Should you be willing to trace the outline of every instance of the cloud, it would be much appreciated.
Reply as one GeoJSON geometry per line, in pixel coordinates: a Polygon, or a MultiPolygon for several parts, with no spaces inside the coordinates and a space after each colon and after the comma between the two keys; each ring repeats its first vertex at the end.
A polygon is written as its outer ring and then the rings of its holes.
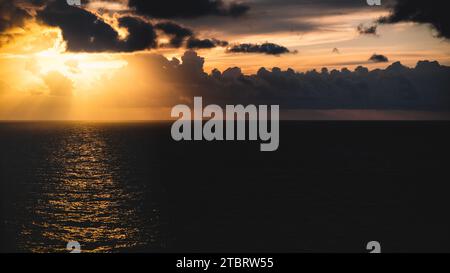
{"type": "Polygon", "coordinates": [[[72,96],[73,86],[73,82],[69,79],[59,72],[56,71],[52,71],[43,77],[43,79],[49,90],[49,95],[54,96],[63,97],[72,96]]]}
{"type": "Polygon", "coordinates": [[[194,37],[191,37],[187,42],[187,46],[185,46],[189,49],[208,49],[218,47],[224,47],[228,45],[228,42],[215,39],[198,39],[194,37]]]}
{"type": "Polygon", "coordinates": [[[424,24],[430,24],[437,32],[439,37],[443,37],[450,40],[450,18],[448,14],[448,3],[445,1],[433,1],[411,0],[396,0],[391,9],[390,15],[379,19],[378,22],[384,24],[389,24],[403,22],[412,22],[424,24]]]}
{"type": "Polygon", "coordinates": [[[389,62],[389,60],[386,56],[378,54],[377,55],[376,53],[372,55],[369,59],[369,61],[378,63],[389,62]]]}
{"type": "Polygon", "coordinates": [[[157,38],[156,34],[153,27],[150,23],[144,21],[138,18],[127,16],[129,17],[125,17],[119,18],[119,25],[128,29],[129,34],[125,40],[117,42],[119,50],[129,52],[148,49],[152,48],[156,48],[157,44],[156,40],[157,38]]]}
{"type": "Polygon", "coordinates": [[[274,4],[285,5],[290,5],[295,6],[293,5],[304,6],[313,6],[324,9],[330,8],[335,9],[343,9],[352,8],[361,9],[363,8],[370,9],[371,7],[367,5],[367,1],[343,0],[322,0],[318,1],[304,0],[260,0],[257,2],[264,4],[269,4],[276,5],[274,4]]]}
{"type": "Polygon", "coordinates": [[[155,25],[155,28],[160,30],[164,32],[166,34],[172,36],[171,40],[170,41],[170,46],[177,48],[181,47],[184,41],[187,37],[189,37],[193,36],[193,31],[187,28],[181,26],[172,22],[160,22],[155,25]]]}
{"type": "Polygon", "coordinates": [[[129,35],[125,40],[120,40],[118,32],[96,15],[82,8],[71,6],[63,1],[52,1],[43,9],[38,11],[37,18],[47,25],[60,28],[64,39],[67,43],[68,50],[75,52],[129,52],[147,49],[156,47],[156,35],[151,24],[138,18],[128,16],[119,18],[119,25],[128,29],[129,35]]]}
{"type": "Polygon", "coordinates": [[[166,19],[171,18],[194,18],[211,15],[238,17],[244,15],[249,9],[248,5],[237,3],[226,4],[221,0],[188,0],[190,1],[182,0],[154,0],[150,1],[144,0],[129,0],[129,7],[135,10],[139,14],[148,16],[154,18],[162,18],[166,19]]]}
{"type": "Polygon", "coordinates": [[[361,25],[358,25],[357,30],[360,35],[373,35],[377,36],[377,30],[378,26],[376,24],[369,26],[364,26],[363,24],[359,24],[361,25]]]}
{"type": "MultiPolygon", "coordinates": [[[[157,76],[162,85],[156,87],[152,79],[148,79],[148,85],[141,88],[141,94],[135,103],[144,108],[146,100],[151,101],[153,106],[171,107],[180,103],[186,104],[195,96],[202,96],[206,104],[230,105],[242,104],[246,105],[251,104],[278,105],[285,110],[318,109],[358,109],[385,110],[450,111],[450,68],[435,62],[424,61],[420,62],[413,68],[406,67],[399,63],[394,63],[384,70],[378,69],[372,71],[362,66],[353,71],[346,69],[329,71],[324,68],[321,72],[311,71],[304,73],[297,72],[292,69],[282,70],[276,67],[271,69],[261,68],[255,75],[244,75],[239,67],[229,68],[222,72],[216,69],[209,74],[205,73],[203,68],[205,60],[194,51],[187,51],[181,60],[169,60],[158,54],[146,54],[131,57],[127,60],[131,68],[145,60],[147,69],[157,76]],[[157,89],[158,93],[151,89],[157,89]]],[[[125,73],[118,72],[117,77],[127,77],[125,73]]]]}
{"type": "MultiPolygon", "coordinates": [[[[279,33],[291,32],[301,34],[318,31],[329,31],[336,28],[336,23],[332,20],[321,20],[321,18],[348,15],[353,13],[381,11],[385,11],[384,3],[389,0],[384,0],[382,7],[374,7],[367,5],[366,0],[319,0],[315,1],[309,0],[249,0],[245,2],[252,8],[245,15],[237,20],[232,20],[228,17],[204,17],[193,20],[183,19],[182,22],[198,30],[208,31],[212,29],[217,32],[226,33],[232,35],[260,34],[279,33]]],[[[348,21],[349,24],[355,24],[348,21]]]]}
{"type": "Polygon", "coordinates": [[[184,45],[189,49],[209,49],[217,47],[226,47],[229,42],[216,39],[202,39],[196,38],[192,30],[189,29],[172,22],[163,22],[155,25],[155,28],[163,31],[167,35],[172,37],[168,45],[161,45],[164,46],[168,46],[176,48],[180,48],[184,45]]]}
{"type": "Polygon", "coordinates": [[[260,45],[256,44],[251,44],[245,43],[247,44],[242,44],[234,45],[227,49],[228,54],[229,53],[255,53],[271,55],[280,55],[290,53],[292,52],[287,48],[283,46],[272,43],[265,43],[260,45]]]}
{"type": "Polygon", "coordinates": [[[17,4],[15,0],[0,0],[0,32],[7,30],[14,27],[21,27],[24,25],[25,21],[32,18],[27,11],[21,8],[16,5],[17,4]]]}
{"type": "MultiPolygon", "coordinates": [[[[35,10],[37,20],[46,25],[60,28],[62,33],[63,38],[67,45],[67,50],[71,52],[130,52],[154,49],[160,46],[178,48],[185,46],[192,49],[211,48],[219,46],[223,47],[228,45],[228,42],[215,39],[198,39],[192,30],[172,22],[159,22],[154,25],[150,22],[142,18],[128,13],[128,15],[118,14],[116,18],[119,26],[123,28],[127,29],[128,35],[123,40],[119,35],[118,31],[98,15],[81,7],[68,5],[65,1],[50,0],[35,10]],[[157,30],[171,37],[168,44],[158,45],[158,37],[157,30]]],[[[7,4],[3,6],[9,10],[16,6],[7,4]]]]}
{"type": "MultiPolygon", "coordinates": [[[[125,10],[112,10],[109,15],[118,20],[119,25],[127,29],[129,36],[123,40],[116,29],[107,21],[100,16],[104,11],[97,7],[98,14],[89,9],[94,1],[80,7],[71,6],[64,0],[31,0],[26,11],[33,5],[32,14],[36,14],[38,21],[47,25],[60,28],[67,45],[67,50],[73,52],[130,52],[153,49],[159,47],[164,47],[196,49],[204,49],[227,46],[228,42],[221,40],[205,37],[200,39],[190,27],[197,29],[198,24],[188,19],[196,18],[195,22],[199,22],[200,26],[206,23],[209,31],[212,27],[220,33],[222,27],[232,32],[238,27],[243,32],[247,28],[255,28],[249,32],[269,32],[290,29],[294,31],[305,31],[316,30],[321,27],[307,19],[323,14],[336,13],[346,9],[361,8],[361,5],[356,5],[350,1],[344,1],[338,5],[332,1],[326,1],[319,3],[313,3],[309,1],[256,1],[248,2],[258,10],[245,17],[246,22],[245,26],[227,18],[246,14],[249,9],[247,5],[229,1],[214,1],[208,0],[182,1],[178,0],[154,1],[132,0],[128,2],[130,9],[126,9],[127,1],[109,1],[95,2],[99,6],[108,6],[104,3],[121,2],[125,10]],[[185,23],[167,21],[152,23],[154,18],[176,18],[185,23]],[[158,44],[158,36],[162,33],[168,36],[170,42],[158,44]],[[305,22],[296,23],[293,18],[306,17],[305,22]],[[266,20],[268,10],[271,10],[271,18],[278,18],[271,20],[266,20]],[[145,15],[152,18],[151,22],[140,15],[145,15]],[[213,19],[208,15],[223,15],[213,19]],[[295,8],[301,6],[308,7],[304,10],[295,8]]],[[[258,53],[272,55],[279,55],[291,52],[286,47],[268,43],[262,45],[250,44],[236,45],[231,48],[229,52],[242,53],[258,53]]],[[[10,1],[8,5],[1,3],[10,10],[17,10],[27,13],[16,4],[23,1],[10,1]]],[[[3,35],[2,40],[8,42],[9,38],[3,35]]]]}

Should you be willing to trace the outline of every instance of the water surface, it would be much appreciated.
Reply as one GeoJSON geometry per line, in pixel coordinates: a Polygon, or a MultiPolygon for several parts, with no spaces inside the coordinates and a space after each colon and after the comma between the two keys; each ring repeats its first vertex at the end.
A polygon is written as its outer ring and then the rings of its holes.
{"type": "Polygon", "coordinates": [[[450,220],[448,216],[450,185],[449,159],[450,147],[449,123],[443,122],[282,122],[280,129],[280,150],[272,153],[260,153],[258,142],[175,142],[170,138],[170,123],[0,123],[0,252],[65,252],[67,241],[78,240],[85,252],[364,252],[368,241],[380,241],[384,252],[450,252],[450,220]]]}

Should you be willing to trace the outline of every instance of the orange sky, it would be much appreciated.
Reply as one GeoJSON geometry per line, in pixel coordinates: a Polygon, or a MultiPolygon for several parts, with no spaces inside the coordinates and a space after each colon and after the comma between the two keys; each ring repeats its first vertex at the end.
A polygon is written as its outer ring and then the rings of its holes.
{"type": "MultiPolygon", "coordinates": [[[[100,120],[123,119],[157,119],[165,117],[169,110],[168,105],[160,105],[156,102],[149,107],[145,107],[136,103],[144,96],[164,97],[161,93],[163,83],[158,82],[157,75],[150,76],[143,63],[140,67],[137,60],[131,66],[128,60],[138,53],[71,53],[66,51],[66,46],[59,29],[40,25],[33,21],[29,21],[24,28],[15,28],[8,31],[15,38],[2,41],[0,49],[0,119],[93,119],[100,120]],[[130,78],[116,77],[116,73],[127,74],[130,78]],[[61,94],[63,88],[71,95],[61,94]],[[125,92],[127,96],[120,95],[125,92]]],[[[347,67],[352,69],[361,64],[371,69],[387,67],[392,61],[401,61],[404,65],[413,66],[420,60],[438,60],[441,64],[450,65],[450,43],[436,37],[427,25],[399,24],[378,27],[379,36],[362,36],[356,32],[356,28],[360,23],[368,24],[387,12],[378,10],[370,11],[365,10],[338,15],[320,16],[313,19],[315,23],[333,27],[306,32],[280,31],[273,33],[235,34],[222,31],[200,30],[199,36],[213,36],[234,43],[263,43],[267,41],[283,45],[299,53],[276,56],[249,54],[229,54],[221,47],[208,50],[198,50],[198,54],[205,57],[205,71],[210,72],[214,67],[223,71],[229,67],[239,66],[246,74],[253,74],[261,67],[279,67],[283,69],[292,68],[298,71],[304,71],[326,67],[330,69],[347,67]],[[371,63],[366,61],[374,53],[384,54],[390,58],[390,63],[371,63]],[[333,53],[333,48],[339,48],[339,53],[333,53]]],[[[161,54],[170,59],[174,57],[179,58],[184,54],[185,49],[159,49],[148,52],[161,54]]]]}

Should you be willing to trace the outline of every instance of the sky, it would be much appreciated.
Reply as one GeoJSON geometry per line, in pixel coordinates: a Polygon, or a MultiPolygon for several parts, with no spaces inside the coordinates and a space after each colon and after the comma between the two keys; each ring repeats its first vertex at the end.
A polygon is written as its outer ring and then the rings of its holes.
{"type": "Polygon", "coordinates": [[[71,6],[64,0],[0,0],[0,120],[132,120],[167,119],[172,107],[179,103],[191,104],[194,96],[203,96],[207,102],[221,105],[242,103],[253,104],[280,104],[284,118],[303,119],[376,119],[389,117],[403,119],[446,119],[449,106],[450,24],[443,1],[384,0],[381,6],[369,6],[365,0],[249,0],[245,1],[177,0],[152,1],[138,0],[81,1],[81,6],[71,6]]]}

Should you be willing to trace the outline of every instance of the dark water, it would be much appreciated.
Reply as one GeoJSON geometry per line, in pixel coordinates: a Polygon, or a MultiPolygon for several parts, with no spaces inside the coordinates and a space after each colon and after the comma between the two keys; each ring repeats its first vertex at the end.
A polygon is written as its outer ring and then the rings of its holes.
{"type": "Polygon", "coordinates": [[[225,143],[176,143],[170,139],[170,123],[103,124],[93,123],[0,123],[0,140],[1,237],[0,251],[5,252],[64,252],[67,241],[79,241],[84,252],[248,252],[365,252],[366,243],[373,240],[380,241],[385,252],[450,252],[450,179],[449,162],[450,142],[449,123],[325,122],[284,122],[281,126],[281,147],[276,153],[260,153],[258,143],[237,142],[225,143]]]}

